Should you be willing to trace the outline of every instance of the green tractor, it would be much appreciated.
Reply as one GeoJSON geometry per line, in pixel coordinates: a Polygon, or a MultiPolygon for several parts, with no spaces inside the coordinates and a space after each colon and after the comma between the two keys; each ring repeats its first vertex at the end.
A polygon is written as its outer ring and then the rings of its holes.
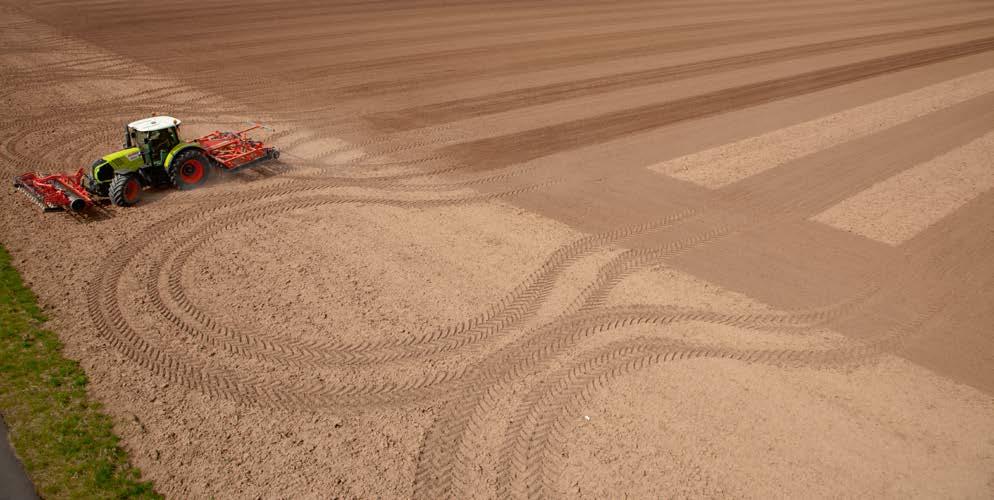
{"type": "Polygon", "coordinates": [[[192,189],[207,182],[213,161],[204,147],[198,142],[184,142],[179,135],[180,120],[166,116],[159,116],[135,121],[126,126],[124,149],[107,155],[98,160],[83,174],[83,186],[91,194],[102,197],[109,197],[113,204],[120,206],[131,206],[139,201],[144,187],[172,185],[179,189],[192,189]]]}
{"type": "Polygon", "coordinates": [[[247,137],[246,133],[265,126],[257,124],[240,131],[215,131],[189,142],[182,140],[179,131],[180,120],[167,116],[157,116],[132,122],[125,127],[124,149],[104,156],[87,168],[80,169],[74,174],[59,174],[45,175],[29,172],[14,178],[14,185],[47,211],[53,210],[84,211],[94,204],[94,197],[109,198],[114,205],[131,206],[140,201],[144,188],[171,185],[182,190],[192,189],[202,185],[208,180],[212,169],[234,170],[262,160],[279,158],[279,152],[276,148],[247,137]]]}

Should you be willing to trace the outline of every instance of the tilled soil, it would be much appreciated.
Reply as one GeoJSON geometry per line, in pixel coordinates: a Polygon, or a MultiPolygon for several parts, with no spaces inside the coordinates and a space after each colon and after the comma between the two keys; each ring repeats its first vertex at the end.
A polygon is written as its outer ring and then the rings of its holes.
{"type": "Polygon", "coordinates": [[[376,497],[945,496],[987,498],[994,495],[994,191],[994,6],[982,1],[780,2],[758,0],[582,2],[130,2],[0,2],[0,174],[75,170],[119,146],[122,124],[150,114],[179,116],[187,137],[259,119],[273,128],[261,135],[284,152],[279,161],[216,177],[199,191],[148,190],[138,208],[102,206],[83,216],[44,214],[8,187],[0,213],[0,238],[39,297],[72,357],[80,360],[138,467],[169,497],[376,497]]]}

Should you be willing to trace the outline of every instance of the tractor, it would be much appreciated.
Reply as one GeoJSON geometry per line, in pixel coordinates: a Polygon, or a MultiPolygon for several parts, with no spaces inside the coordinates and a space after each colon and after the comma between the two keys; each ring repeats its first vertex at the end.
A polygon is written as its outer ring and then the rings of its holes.
{"type": "Polygon", "coordinates": [[[81,169],[75,174],[60,174],[44,176],[31,172],[15,178],[15,186],[21,189],[47,210],[67,209],[74,212],[82,211],[93,204],[92,197],[109,198],[114,205],[125,207],[135,205],[141,198],[144,188],[171,185],[184,191],[204,185],[214,168],[233,170],[257,161],[279,158],[279,150],[246,137],[247,132],[263,127],[258,124],[237,132],[216,131],[188,142],[182,140],[179,132],[180,120],[167,116],[156,116],[135,121],[125,126],[125,138],[123,149],[100,158],[88,168],[81,169]]]}

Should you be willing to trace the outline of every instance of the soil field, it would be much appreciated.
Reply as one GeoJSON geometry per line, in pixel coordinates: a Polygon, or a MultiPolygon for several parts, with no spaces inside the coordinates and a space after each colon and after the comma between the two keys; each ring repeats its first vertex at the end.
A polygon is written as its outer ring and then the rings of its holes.
{"type": "Polygon", "coordinates": [[[150,190],[138,208],[99,207],[88,215],[44,214],[8,186],[0,199],[0,236],[74,358],[81,360],[136,464],[169,497],[775,497],[993,497],[994,480],[994,4],[982,0],[781,1],[775,0],[350,2],[49,0],[29,3],[0,0],[0,174],[75,170],[120,147],[122,124],[159,113],[180,117],[187,137],[260,119],[274,129],[262,135],[284,152],[281,160],[220,177],[198,191],[150,190]]]}

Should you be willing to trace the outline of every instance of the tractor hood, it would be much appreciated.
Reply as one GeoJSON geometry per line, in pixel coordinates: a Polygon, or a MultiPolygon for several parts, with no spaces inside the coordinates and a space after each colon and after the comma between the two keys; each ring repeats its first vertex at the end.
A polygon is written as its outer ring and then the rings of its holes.
{"type": "Polygon", "coordinates": [[[137,160],[141,160],[140,152],[138,147],[134,147],[132,148],[124,149],[104,156],[101,158],[105,161],[115,166],[131,162],[137,160]]]}
{"type": "Polygon", "coordinates": [[[115,173],[122,173],[133,172],[142,167],[144,163],[138,147],[124,149],[104,156],[92,165],[87,173],[87,177],[99,183],[106,183],[113,179],[115,173]]]}
{"type": "Polygon", "coordinates": [[[113,167],[115,171],[121,171],[128,172],[136,170],[144,164],[138,147],[125,149],[103,156],[102,159],[113,167]]]}

